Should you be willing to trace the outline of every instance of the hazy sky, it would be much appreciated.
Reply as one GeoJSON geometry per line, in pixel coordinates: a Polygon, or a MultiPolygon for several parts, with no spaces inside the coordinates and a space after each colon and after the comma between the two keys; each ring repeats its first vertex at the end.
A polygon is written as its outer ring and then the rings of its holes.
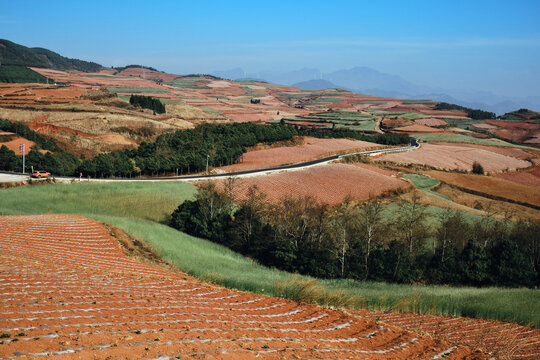
{"type": "Polygon", "coordinates": [[[201,73],[240,67],[249,72],[268,70],[294,70],[305,67],[317,68],[324,72],[357,66],[367,66],[383,72],[400,75],[411,82],[438,87],[487,90],[503,95],[540,95],[540,0],[524,1],[437,0],[425,1],[344,1],[336,0],[314,1],[233,1],[180,1],[53,1],[0,0],[0,37],[31,47],[44,47],[66,56],[95,61],[106,66],[141,64],[178,74],[201,73]]]}

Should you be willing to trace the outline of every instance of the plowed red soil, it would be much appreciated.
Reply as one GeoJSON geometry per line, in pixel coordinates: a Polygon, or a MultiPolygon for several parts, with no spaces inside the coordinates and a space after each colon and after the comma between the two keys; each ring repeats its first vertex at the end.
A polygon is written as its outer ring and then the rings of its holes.
{"type": "Polygon", "coordinates": [[[518,202],[540,206],[540,192],[536,186],[528,186],[501,178],[492,176],[488,176],[467,174],[451,173],[436,171],[426,171],[425,174],[452,185],[471,190],[479,193],[503,198],[518,202]]]}
{"type": "MultiPolygon", "coordinates": [[[[459,146],[465,148],[473,148],[486,150],[491,152],[524,160],[530,158],[540,157],[540,151],[526,149],[515,148],[517,147],[500,146],[484,145],[468,143],[460,143],[459,146]]],[[[447,142],[438,142],[437,145],[444,145],[455,146],[457,143],[447,142]]]]}
{"type": "Polygon", "coordinates": [[[442,126],[447,125],[447,122],[446,121],[442,119],[432,118],[426,118],[422,119],[418,119],[414,121],[418,124],[429,126],[442,126]]]}
{"type": "Polygon", "coordinates": [[[497,174],[496,177],[522,185],[540,187],[540,166],[537,166],[532,169],[513,173],[497,174]]]}
{"type": "Polygon", "coordinates": [[[16,155],[21,155],[19,148],[20,143],[21,144],[25,144],[25,155],[27,155],[31,149],[31,147],[35,145],[35,143],[29,140],[23,138],[17,137],[18,138],[5,142],[0,142],[0,146],[4,145],[9,149],[15,152],[16,155]]]}
{"type": "Polygon", "coordinates": [[[496,354],[500,357],[507,359],[527,359],[534,360],[540,358],[540,330],[515,324],[492,321],[429,315],[406,314],[387,312],[375,312],[364,310],[350,310],[349,312],[361,317],[379,321],[412,331],[423,332],[448,340],[454,343],[482,349],[496,354]]]}
{"type": "Polygon", "coordinates": [[[70,215],[40,215],[36,216],[0,216],[0,332],[10,335],[0,342],[0,358],[124,359],[217,358],[223,359],[282,358],[431,359],[486,359],[482,353],[380,323],[361,317],[353,317],[340,311],[221,288],[127,258],[101,225],[92,220],[70,215]]]}
{"type": "Polygon", "coordinates": [[[441,132],[441,130],[428,126],[419,124],[416,124],[412,125],[403,127],[395,128],[394,131],[412,133],[432,133],[441,132]]]}
{"type": "Polygon", "coordinates": [[[367,149],[383,147],[381,145],[357,140],[343,139],[322,139],[309,137],[305,137],[303,145],[277,147],[268,149],[249,151],[243,155],[243,158],[241,163],[223,167],[220,168],[226,172],[256,169],[300,162],[319,158],[328,155],[344,152],[362,151],[367,149]]]}
{"type": "MultiPolygon", "coordinates": [[[[250,186],[257,185],[258,189],[267,195],[269,201],[276,202],[282,199],[285,195],[292,194],[296,196],[302,196],[309,195],[321,202],[333,205],[340,204],[349,194],[355,200],[363,200],[387,191],[408,187],[410,183],[392,176],[393,172],[382,170],[372,165],[358,164],[331,163],[306,169],[274,173],[267,175],[236,179],[234,192],[237,199],[243,199],[247,194],[250,186]]],[[[225,180],[218,182],[218,186],[224,187],[225,180]]]]}
{"type": "Polygon", "coordinates": [[[498,128],[496,126],[485,123],[479,123],[475,124],[472,124],[473,127],[483,129],[494,129],[498,128]]]}
{"type": "Polygon", "coordinates": [[[394,153],[381,156],[377,160],[382,160],[403,163],[425,164],[442,169],[451,169],[472,170],[472,164],[476,161],[482,165],[485,171],[491,172],[512,169],[525,168],[531,166],[530,162],[503,155],[491,150],[458,145],[446,145],[425,143],[418,149],[413,151],[394,153]]]}

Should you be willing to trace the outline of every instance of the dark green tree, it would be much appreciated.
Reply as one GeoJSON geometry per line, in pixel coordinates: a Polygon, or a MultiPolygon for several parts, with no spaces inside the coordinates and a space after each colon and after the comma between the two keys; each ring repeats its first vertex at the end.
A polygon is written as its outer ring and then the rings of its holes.
{"type": "Polygon", "coordinates": [[[484,247],[482,247],[473,237],[469,242],[463,251],[460,258],[459,265],[461,272],[461,280],[463,284],[477,286],[486,285],[489,281],[489,277],[490,261],[484,247]]]}

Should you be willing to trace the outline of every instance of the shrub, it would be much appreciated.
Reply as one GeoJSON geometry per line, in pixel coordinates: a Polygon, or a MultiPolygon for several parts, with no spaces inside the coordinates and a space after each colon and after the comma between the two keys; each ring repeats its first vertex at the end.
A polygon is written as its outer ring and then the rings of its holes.
{"type": "Polygon", "coordinates": [[[476,161],[475,161],[472,166],[472,172],[475,174],[483,175],[484,174],[484,170],[482,165],[476,161]]]}

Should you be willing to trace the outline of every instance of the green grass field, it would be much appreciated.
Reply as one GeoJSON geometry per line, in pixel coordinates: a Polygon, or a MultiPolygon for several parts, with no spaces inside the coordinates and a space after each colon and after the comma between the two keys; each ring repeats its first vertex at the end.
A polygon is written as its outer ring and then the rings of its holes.
{"type": "Polygon", "coordinates": [[[433,188],[439,185],[441,181],[429,177],[417,174],[407,174],[402,177],[412,181],[416,187],[428,193],[448,201],[453,201],[448,197],[431,190],[433,188]]]}
{"type": "Polygon", "coordinates": [[[430,189],[440,184],[440,181],[426,176],[415,174],[407,174],[402,177],[412,181],[417,188],[424,189],[430,189]]]}
{"type": "MultiPolygon", "coordinates": [[[[282,290],[277,284],[295,284],[291,274],[263,267],[252,261],[219,245],[187,235],[162,224],[182,201],[192,198],[196,190],[195,186],[180,182],[160,182],[80,183],[76,182],[72,184],[27,186],[0,190],[0,214],[72,213],[89,217],[118,227],[149,244],[162,257],[187,273],[228,287],[270,295],[295,293],[282,290]]],[[[540,315],[539,290],[521,289],[487,288],[483,289],[439,286],[415,286],[341,280],[319,280],[318,285],[324,292],[310,299],[324,304],[337,305],[345,302],[373,309],[387,309],[457,315],[513,321],[536,326],[540,326],[540,315]],[[345,298],[354,299],[348,302],[345,298]]],[[[444,209],[429,207],[427,211],[433,222],[436,218],[444,209]]],[[[386,205],[387,216],[391,216],[397,205],[386,205]]],[[[475,216],[468,214],[467,218],[475,216]]]]}
{"type": "Polygon", "coordinates": [[[494,139],[489,139],[477,138],[469,136],[462,134],[415,134],[414,137],[419,140],[429,142],[443,141],[450,142],[454,142],[469,143],[485,145],[494,145],[521,148],[535,150],[539,150],[536,148],[530,147],[506,142],[494,139]]]}

